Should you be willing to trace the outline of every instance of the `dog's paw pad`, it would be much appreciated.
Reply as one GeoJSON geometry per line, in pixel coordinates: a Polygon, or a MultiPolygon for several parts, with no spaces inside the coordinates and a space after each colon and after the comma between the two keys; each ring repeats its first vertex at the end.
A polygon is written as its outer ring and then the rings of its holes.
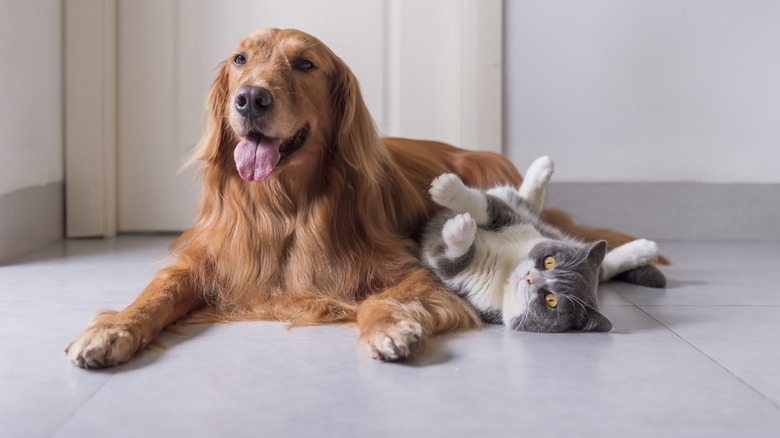
{"type": "Polygon", "coordinates": [[[396,361],[408,359],[412,356],[419,346],[422,339],[423,333],[422,326],[417,322],[405,319],[392,323],[384,324],[375,327],[368,333],[361,335],[360,343],[365,352],[374,359],[385,361],[396,361]]]}
{"type": "Polygon", "coordinates": [[[121,364],[130,359],[140,347],[140,338],[126,328],[119,326],[98,325],[89,328],[78,335],[68,346],[65,351],[70,361],[81,368],[100,368],[113,366],[121,364]]]}

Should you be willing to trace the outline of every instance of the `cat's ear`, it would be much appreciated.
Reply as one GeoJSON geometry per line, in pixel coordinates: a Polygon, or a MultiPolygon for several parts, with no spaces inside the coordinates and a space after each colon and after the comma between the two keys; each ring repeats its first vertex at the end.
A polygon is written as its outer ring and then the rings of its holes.
{"type": "Polygon", "coordinates": [[[595,243],[588,249],[588,253],[587,258],[591,263],[597,266],[600,266],[604,259],[606,254],[607,247],[607,243],[604,239],[595,243]]]}
{"type": "Polygon", "coordinates": [[[614,327],[610,319],[601,313],[597,310],[590,308],[588,311],[587,320],[582,330],[588,332],[607,332],[611,331],[614,327]]]}

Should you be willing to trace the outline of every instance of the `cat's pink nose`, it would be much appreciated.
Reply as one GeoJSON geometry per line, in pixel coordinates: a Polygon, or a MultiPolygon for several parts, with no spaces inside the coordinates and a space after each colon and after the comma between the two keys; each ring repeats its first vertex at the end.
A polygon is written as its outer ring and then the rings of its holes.
{"type": "Polygon", "coordinates": [[[531,285],[537,285],[539,284],[541,279],[542,279],[540,273],[539,273],[535,271],[530,271],[522,277],[520,279],[521,282],[524,281],[531,285]]]}

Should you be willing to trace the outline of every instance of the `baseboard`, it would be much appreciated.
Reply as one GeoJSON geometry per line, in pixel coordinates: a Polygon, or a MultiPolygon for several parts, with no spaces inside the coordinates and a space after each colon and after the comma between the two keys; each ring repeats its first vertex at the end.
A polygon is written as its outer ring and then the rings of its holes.
{"type": "Polygon", "coordinates": [[[41,186],[29,187],[9,193],[0,195],[0,264],[24,253],[44,246],[63,238],[64,232],[64,194],[62,181],[41,186]]]}
{"type": "Polygon", "coordinates": [[[578,223],[612,228],[638,236],[660,240],[760,241],[769,242],[780,242],[780,184],[716,184],[694,183],[551,183],[548,188],[546,206],[560,208],[570,213],[578,223]]]}

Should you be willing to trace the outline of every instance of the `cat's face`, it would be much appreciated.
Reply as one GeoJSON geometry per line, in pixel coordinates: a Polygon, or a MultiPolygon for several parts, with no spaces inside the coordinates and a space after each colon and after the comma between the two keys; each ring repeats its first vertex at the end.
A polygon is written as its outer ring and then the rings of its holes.
{"type": "Polygon", "coordinates": [[[607,332],[613,328],[611,321],[597,310],[596,292],[598,285],[598,273],[606,252],[606,242],[601,241],[584,248],[576,248],[565,243],[556,241],[550,241],[537,244],[530,252],[529,259],[517,266],[513,274],[507,293],[515,295],[506,297],[513,304],[504,306],[504,321],[514,330],[537,332],[593,331],[607,332]]]}

